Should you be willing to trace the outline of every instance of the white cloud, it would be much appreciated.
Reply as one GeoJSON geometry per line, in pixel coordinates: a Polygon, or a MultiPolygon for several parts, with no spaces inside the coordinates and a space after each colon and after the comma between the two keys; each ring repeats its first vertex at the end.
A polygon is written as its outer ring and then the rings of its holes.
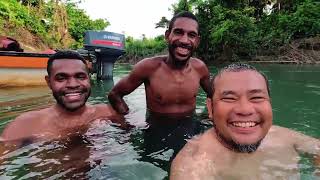
{"type": "Polygon", "coordinates": [[[126,36],[132,36],[135,38],[141,38],[144,33],[148,38],[153,37],[164,34],[165,29],[161,28],[155,29],[155,23],[159,22],[162,16],[168,17],[166,18],[170,20],[172,17],[172,11],[169,11],[169,9],[173,3],[177,2],[177,0],[84,0],[79,6],[79,8],[84,9],[87,13],[92,19],[105,18],[109,21],[111,25],[104,30],[119,33],[125,33],[126,36]]]}

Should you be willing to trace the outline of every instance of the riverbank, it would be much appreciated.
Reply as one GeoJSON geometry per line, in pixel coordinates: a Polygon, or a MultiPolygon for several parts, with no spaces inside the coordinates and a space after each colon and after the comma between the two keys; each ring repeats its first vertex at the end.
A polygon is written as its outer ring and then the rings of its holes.
{"type": "Polygon", "coordinates": [[[281,47],[277,50],[272,53],[272,55],[263,56],[263,55],[254,57],[250,62],[261,63],[276,63],[285,64],[289,63],[294,64],[320,64],[320,38],[318,35],[318,37],[299,39],[295,40],[289,44],[286,45],[281,47]]]}

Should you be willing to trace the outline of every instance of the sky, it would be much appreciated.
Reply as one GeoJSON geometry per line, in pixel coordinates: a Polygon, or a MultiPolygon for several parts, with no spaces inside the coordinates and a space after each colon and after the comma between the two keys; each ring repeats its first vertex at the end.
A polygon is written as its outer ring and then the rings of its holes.
{"type": "Polygon", "coordinates": [[[84,0],[80,5],[79,3],[79,8],[84,9],[91,19],[106,18],[111,24],[104,30],[119,33],[123,33],[127,36],[131,36],[137,39],[142,38],[142,33],[148,38],[156,37],[158,35],[163,35],[166,29],[162,28],[155,28],[155,24],[160,21],[161,17],[164,16],[169,20],[172,18],[172,11],[168,10],[170,9],[172,4],[177,2],[179,0],[84,0]]]}

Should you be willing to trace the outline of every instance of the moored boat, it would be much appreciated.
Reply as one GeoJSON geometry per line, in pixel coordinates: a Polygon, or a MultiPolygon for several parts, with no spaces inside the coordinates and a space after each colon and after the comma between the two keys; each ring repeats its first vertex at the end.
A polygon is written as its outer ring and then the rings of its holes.
{"type": "Polygon", "coordinates": [[[51,54],[35,53],[18,52],[4,51],[0,51],[0,87],[24,86],[29,85],[27,86],[40,85],[45,85],[46,83],[44,77],[46,75],[46,71],[47,61],[50,55],[51,54]]]}
{"type": "MultiPolygon", "coordinates": [[[[18,42],[11,38],[0,36],[0,88],[6,87],[27,86],[45,85],[46,83],[45,79],[47,62],[50,55],[56,52],[52,50],[44,51],[40,53],[35,53],[23,52],[18,42]]],[[[121,34],[103,31],[87,31],[85,35],[84,49],[78,49],[77,51],[84,56],[87,62],[90,73],[97,73],[97,80],[104,80],[111,79],[113,75],[113,64],[119,57],[125,53],[124,48],[125,36],[121,34]]]]}

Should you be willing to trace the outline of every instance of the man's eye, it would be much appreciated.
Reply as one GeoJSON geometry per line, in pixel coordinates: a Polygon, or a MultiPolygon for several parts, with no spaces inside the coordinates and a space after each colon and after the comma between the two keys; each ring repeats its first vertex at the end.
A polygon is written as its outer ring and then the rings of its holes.
{"type": "Polygon", "coordinates": [[[262,96],[253,96],[255,97],[251,97],[250,100],[255,102],[259,102],[264,100],[265,98],[262,96]]]}
{"type": "Polygon", "coordinates": [[[227,102],[232,102],[236,101],[236,98],[234,97],[224,97],[220,100],[227,102]]]}
{"type": "Polygon", "coordinates": [[[75,78],[82,80],[88,79],[87,78],[87,76],[85,75],[79,75],[75,78]]]}
{"type": "Polygon", "coordinates": [[[188,35],[190,39],[191,38],[196,38],[197,35],[193,33],[192,33],[188,35]]]}
{"type": "Polygon", "coordinates": [[[184,33],[180,30],[174,30],[174,34],[177,35],[182,35],[184,33]]]}
{"type": "Polygon", "coordinates": [[[57,76],[55,79],[58,81],[64,81],[66,78],[67,77],[61,76],[57,76]]]}

